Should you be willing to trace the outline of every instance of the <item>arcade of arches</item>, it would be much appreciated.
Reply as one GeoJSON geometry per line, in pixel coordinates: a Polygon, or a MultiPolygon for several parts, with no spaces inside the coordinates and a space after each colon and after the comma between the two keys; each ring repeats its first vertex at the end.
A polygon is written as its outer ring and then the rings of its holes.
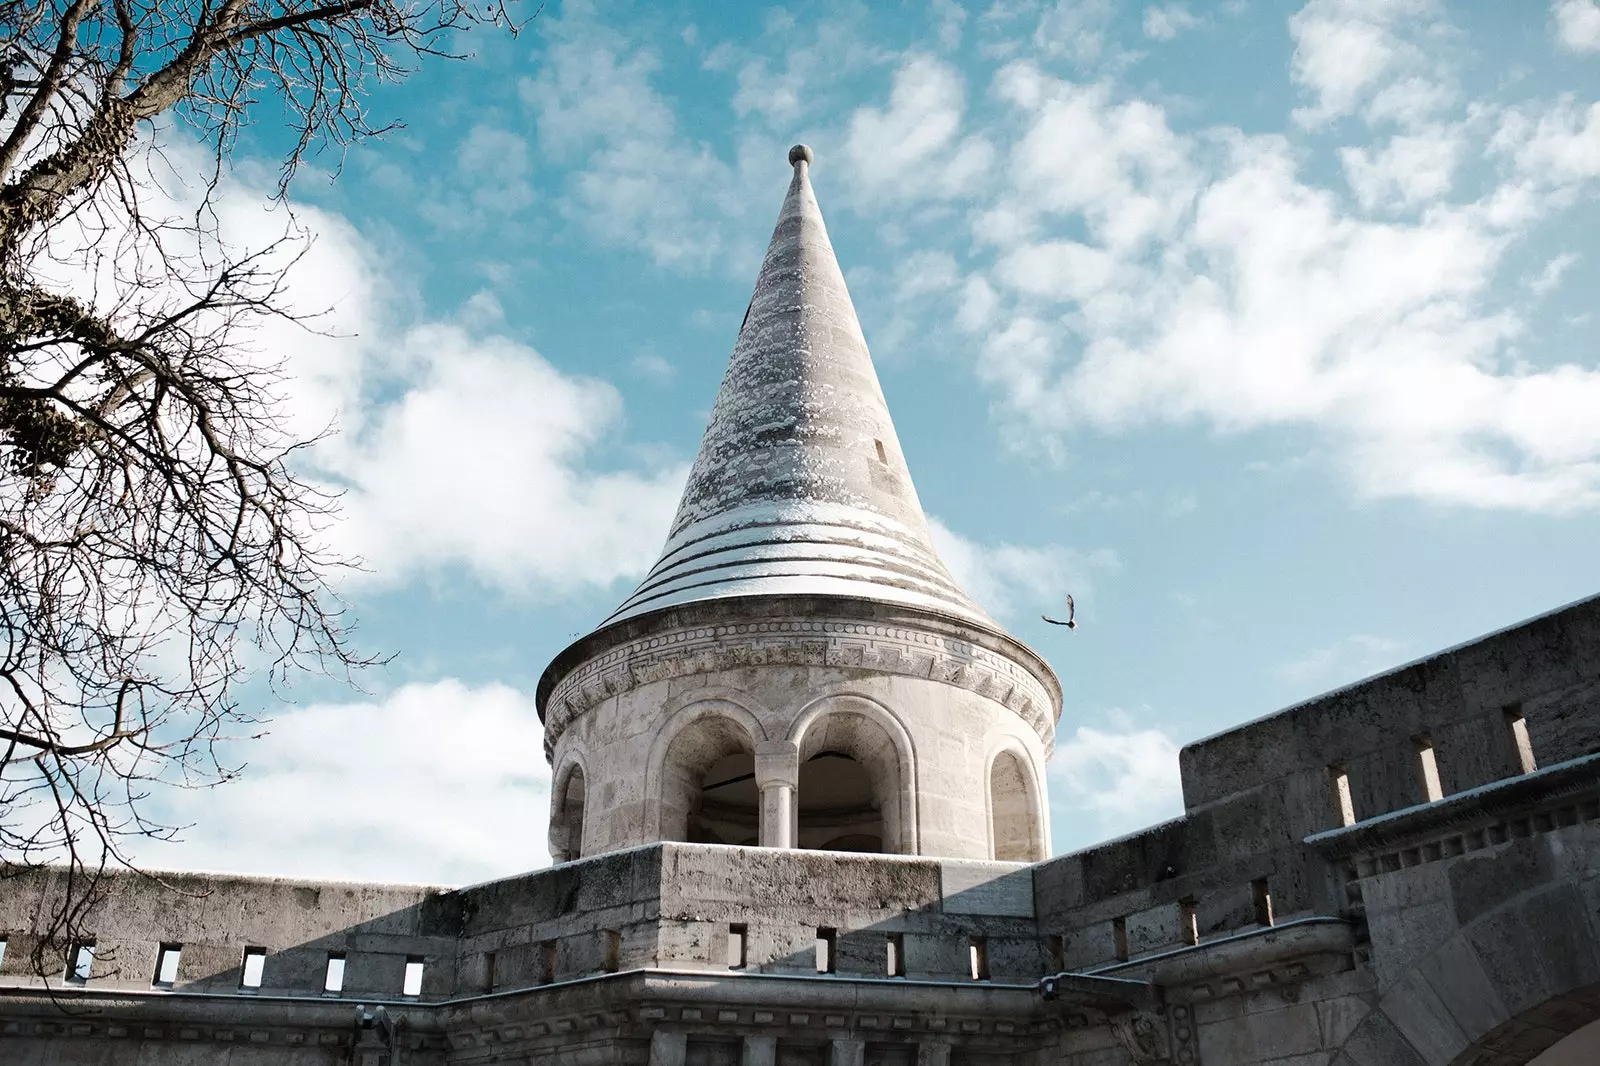
{"type": "MultiPolygon", "coordinates": [[[[880,721],[856,711],[842,710],[820,715],[800,732],[800,741],[754,742],[748,725],[730,715],[714,710],[694,716],[674,733],[659,764],[654,793],[659,799],[659,837],[668,840],[870,853],[918,854],[911,807],[908,754],[880,721]]],[[[1043,858],[1042,822],[1032,776],[1024,758],[1008,748],[994,755],[986,776],[991,859],[1026,862],[1043,858]]]]}

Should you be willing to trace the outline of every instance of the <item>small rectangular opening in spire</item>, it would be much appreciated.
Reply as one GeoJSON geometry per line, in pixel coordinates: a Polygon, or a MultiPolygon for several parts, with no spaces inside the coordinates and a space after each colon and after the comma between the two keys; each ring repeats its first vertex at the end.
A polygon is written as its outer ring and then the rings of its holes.
{"type": "Polygon", "coordinates": [[[887,464],[887,457],[885,448],[882,440],[875,439],[874,442],[877,458],[880,463],[887,464]]]}

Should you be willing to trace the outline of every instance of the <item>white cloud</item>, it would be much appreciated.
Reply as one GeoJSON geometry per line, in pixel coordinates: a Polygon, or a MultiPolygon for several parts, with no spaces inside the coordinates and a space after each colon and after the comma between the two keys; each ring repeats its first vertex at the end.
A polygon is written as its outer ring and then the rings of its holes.
{"type": "MultiPolygon", "coordinates": [[[[1295,111],[1296,120],[1313,127],[1360,110],[1391,83],[1398,83],[1411,104],[1434,98],[1439,88],[1427,78],[1416,78],[1417,70],[1435,74],[1438,64],[1418,38],[1434,28],[1439,11],[1437,0],[1311,0],[1288,21],[1295,46],[1291,67],[1294,80],[1313,95],[1314,105],[1295,111]]],[[[1400,105],[1392,98],[1378,109],[1394,112],[1400,105]]]]}
{"type": "Polygon", "coordinates": [[[781,165],[782,149],[775,143],[751,155],[743,170],[728,165],[705,142],[696,142],[682,132],[672,105],[651,83],[660,65],[658,54],[586,19],[581,11],[560,20],[539,20],[549,42],[537,75],[519,82],[520,95],[536,116],[540,145],[554,162],[572,165],[564,211],[603,241],[643,251],[659,265],[695,272],[719,265],[741,267],[756,260],[759,246],[740,224],[756,199],[749,180],[750,164],[765,178],[781,165]]]}
{"type": "Polygon", "coordinates": [[[1171,230],[1185,210],[1196,186],[1185,144],[1169,130],[1161,109],[1141,100],[1113,103],[1108,85],[1082,86],[1052,78],[1031,64],[1019,63],[1002,70],[995,82],[1001,97],[1029,114],[1026,131],[1011,150],[1008,178],[1013,190],[995,210],[979,218],[977,227],[1003,241],[1020,239],[1038,227],[1040,215],[1082,214],[1096,242],[1119,249],[1136,247],[1171,230]]]}
{"type": "Polygon", "coordinates": [[[1432,127],[1418,133],[1391,137],[1385,146],[1375,152],[1363,147],[1346,147],[1339,150],[1346,177],[1362,206],[1369,210],[1380,207],[1400,208],[1417,206],[1442,197],[1450,191],[1455,170],[1463,148],[1459,131],[1449,127],[1432,127]]]}
{"type": "Polygon", "coordinates": [[[887,108],[862,107],[852,115],[843,151],[853,177],[852,188],[866,199],[904,203],[922,199],[959,196],[974,190],[992,162],[993,150],[983,136],[960,137],[965,101],[965,87],[961,74],[954,67],[930,56],[912,55],[895,72],[887,108]]]}
{"type": "Polygon", "coordinates": [[[1393,664],[1395,657],[1404,646],[1401,642],[1389,638],[1365,634],[1356,634],[1315,649],[1277,667],[1274,672],[1279,679],[1294,686],[1317,684],[1342,684],[1352,682],[1393,664]]]}
{"type": "Polygon", "coordinates": [[[1114,552],[1106,549],[1082,552],[1056,544],[1027,547],[1006,543],[982,544],[956,534],[937,518],[930,517],[929,524],[936,550],[958,584],[978,604],[998,618],[1014,618],[1020,613],[1036,613],[1046,609],[1064,613],[1064,596],[1071,591],[1080,604],[1092,597],[1096,575],[1117,572],[1120,563],[1114,552]]]}
{"type": "Polygon", "coordinates": [[[1163,5],[1152,5],[1146,8],[1143,15],[1142,28],[1146,37],[1162,41],[1171,41],[1184,31],[1198,26],[1200,20],[1190,12],[1184,3],[1168,3],[1163,5]]]}
{"type": "Polygon", "coordinates": [[[1080,66],[1090,66],[1108,58],[1116,59],[1110,38],[1110,25],[1114,12],[1111,0],[1057,0],[1054,4],[1047,7],[1040,18],[1033,36],[1034,45],[1048,55],[1061,56],[1080,66]]]}
{"type": "Polygon", "coordinates": [[[677,366],[656,353],[644,352],[634,357],[630,362],[630,366],[638,375],[660,384],[669,381],[677,375],[677,366]]]}
{"type": "Polygon", "coordinates": [[[798,26],[791,15],[778,9],[769,10],[761,38],[750,50],[729,42],[719,46],[716,55],[706,63],[712,70],[737,65],[736,89],[731,102],[739,117],[758,117],[776,132],[788,133],[805,127],[813,116],[831,112],[840,99],[841,87],[836,71],[863,69],[884,59],[886,54],[861,24],[862,8],[839,8],[830,13],[829,17],[798,26]]]}
{"type": "MultiPolygon", "coordinates": [[[[262,320],[242,342],[241,353],[267,364],[283,359],[282,408],[290,434],[301,441],[337,429],[302,458],[312,476],[344,489],[340,518],[324,532],[339,552],[363,558],[368,571],[358,579],[392,586],[421,575],[461,569],[508,592],[536,595],[601,584],[644,571],[660,546],[687,469],[681,464],[602,460],[603,448],[622,433],[621,396],[605,381],[564,373],[531,348],[493,332],[504,325],[497,300],[483,292],[467,300],[460,323],[415,321],[405,297],[412,286],[402,270],[378,256],[342,217],[314,207],[296,211],[304,253],[289,272],[284,304],[312,319],[313,332],[276,317],[262,320]]],[[[285,217],[267,203],[266,191],[240,178],[226,179],[214,205],[223,237],[241,249],[262,247],[282,234],[285,217]]],[[[179,183],[163,183],[156,211],[192,212],[194,191],[179,183]]],[[[177,145],[179,160],[193,150],[177,145]]]]}
{"type": "Polygon", "coordinates": [[[478,337],[457,326],[433,324],[412,329],[389,348],[389,357],[404,369],[405,386],[391,398],[368,406],[358,431],[336,438],[319,450],[318,458],[349,484],[338,541],[366,559],[373,581],[392,582],[420,573],[463,567],[487,583],[517,592],[605,583],[646,570],[663,540],[687,470],[682,465],[654,471],[608,471],[588,461],[590,453],[620,424],[621,399],[607,382],[563,374],[531,349],[501,337],[478,337]]]}
{"type": "Polygon", "coordinates": [[[1600,5],[1594,0],[1555,0],[1550,7],[1557,42],[1565,49],[1575,52],[1600,52],[1600,5]]]}
{"type": "Polygon", "coordinates": [[[973,229],[995,249],[993,265],[965,280],[957,322],[982,337],[981,374],[1000,389],[1010,414],[1047,433],[1089,424],[1118,430],[1152,422],[1199,423],[1225,431],[1307,424],[1325,431],[1337,462],[1363,495],[1412,497],[1478,507],[1560,511],[1600,505],[1600,422],[1582,413],[1600,408],[1600,367],[1577,364],[1530,366],[1513,352],[1524,319],[1496,296],[1496,280],[1511,248],[1560,201],[1550,184],[1583,181],[1600,168],[1600,113],[1571,105],[1502,122],[1495,145],[1520,173],[1476,200],[1457,204],[1446,197],[1461,129],[1415,130],[1380,151],[1347,154],[1352,182],[1372,206],[1411,204],[1415,221],[1374,220],[1301,177],[1297,149],[1285,138],[1217,128],[1183,136],[1170,130],[1162,109],[1141,101],[1117,101],[1109,88],[1071,85],[1020,63],[1000,74],[999,90],[1026,119],[1012,152],[1006,186],[973,229]]]}
{"type": "Polygon", "coordinates": [[[384,882],[463,884],[548,865],[546,836],[550,779],[543,753],[543,734],[531,697],[501,684],[470,687],[453,678],[425,684],[407,684],[377,701],[309,705],[283,713],[267,727],[267,735],[241,751],[249,762],[240,778],[215,788],[170,794],[167,805],[174,822],[191,825],[178,843],[143,843],[137,857],[146,866],[384,882]]]}
{"type": "Polygon", "coordinates": [[[1557,289],[1566,273],[1581,258],[1575,253],[1563,253],[1549,260],[1538,274],[1526,282],[1529,289],[1535,296],[1543,296],[1557,289]]]}
{"type": "Polygon", "coordinates": [[[1548,107],[1511,109],[1502,116],[1500,125],[1489,144],[1492,153],[1511,161],[1518,175],[1530,184],[1565,190],[1600,177],[1600,102],[1584,106],[1567,95],[1548,107]]]}
{"type": "Polygon", "coordinates": [[[1069,736],[1059,738],[1048,774],[1058,838],[1069,823],[1076,847],[1141,829],[1184,813],[1177,745],[1166,733],[1154,728],[1136,728],[1125,713],[1107,714],[1109,729],[1080,726],[1069,736]]]}

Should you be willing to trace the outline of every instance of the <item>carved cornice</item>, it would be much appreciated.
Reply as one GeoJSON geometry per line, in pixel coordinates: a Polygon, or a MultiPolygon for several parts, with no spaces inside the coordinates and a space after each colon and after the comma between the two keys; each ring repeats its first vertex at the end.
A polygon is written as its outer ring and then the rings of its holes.
{"type": "Polygon", "coordinates": [[[1496,782],[1472,790],[1307,837],[1305,843],[1333,861],[1345,863],[1361,877],[1440,860],[1526,836],[1600,819],[1600,754],[1594,754],[1496,782]]]}
{"type": "MultiPolygon", "coordinates": [[[[834,616],[775,612],[772,604],[745,603],[723,605],[722,619],[705,611],[668,612],[653,625],[613,635],[619,639],[597,643],[589,657],[558,657],[541,684],[547,756],[569,723],[605,700],[645,684],[674,678],[761,665],[834,667],[921,678],[966,689],[1011,709],[1038,734],[1048,751],[1053,748],[1054,722],[1060,707],[1059,682],[1035,654],[1010,638],[906,611],[887,612],[878,607],[866,618],[854,619],[833,600],[834,616]]],[[[582,641],[568,652],[587,649],[582,641]]]]}

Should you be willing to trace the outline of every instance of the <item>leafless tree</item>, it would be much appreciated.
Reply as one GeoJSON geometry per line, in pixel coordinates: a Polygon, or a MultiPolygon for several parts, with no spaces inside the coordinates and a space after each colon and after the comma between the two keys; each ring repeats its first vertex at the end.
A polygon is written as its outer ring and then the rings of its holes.
{"type": "Polygon", "coordinates": [[[105,871],[129,863],[131,840],[174,832],[145,803],[156,788],[213,785],[234,773],[219,743],[258,730],[237,694],[245,677],[281,679],[308,668],[343,674],[362,663],[330,581],[346,562],[324,548],[320,532],[336,501],[297,471],[297,453],[313,441],[297,439],[283,411],[283,370],[248,341],[263,319],[293,317],[283,283],[298,250],[293,228],[269,248],[231,249],[220,231],[211,194],[227,175],[227,157],[244,122],[271,123],[286,145],[278,197],[310,152],[332,151],[375,131],[363,104],[374,85],[406,75],[424,56],[450,54],[457,32],[476,24],[510,25],[504,6],[437,0],[0,0],[0,875],[63,860],[69,884],[35,965],[59,974],[60,946],[79,929],[105,871]],[[179,215],[154,207],[150,179],[163,153],[158,124],[208,148],[199,210],[179,215]]]}

